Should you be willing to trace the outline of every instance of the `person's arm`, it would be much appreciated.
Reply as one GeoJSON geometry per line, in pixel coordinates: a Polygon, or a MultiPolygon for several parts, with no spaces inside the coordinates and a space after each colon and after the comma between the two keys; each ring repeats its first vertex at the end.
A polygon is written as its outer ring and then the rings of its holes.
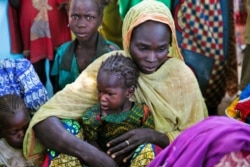
{"type": "Polygon", "coordinates": [[[81,140],[81,139],[76,137],[68,132],[62,125],[59,119],[55,117],[50,117],[42,121],[33,127],[37,136],[45,147],[55,150],[59,152],[77,157],[87,165],[90,166],[103,166],[103,163],[104,164],[110,167],[114,167],[117,166],[115,162],[107,155],[103,152],[99,151],[97,148],[86,142],[81,140]],[[54,140],[56,139],[61,139],[59,140],[54,140]]]}

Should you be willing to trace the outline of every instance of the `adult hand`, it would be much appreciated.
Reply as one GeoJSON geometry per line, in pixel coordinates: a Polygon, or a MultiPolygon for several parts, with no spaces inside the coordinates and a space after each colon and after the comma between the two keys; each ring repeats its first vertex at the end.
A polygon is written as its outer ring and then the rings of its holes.
{"type": "Polygon", "coordinates": [[[154,129],[144,128],[137,128],[139,129],[134,129],[114,139],[107,143],[107,147],[109,148],[107,152],[112,158],[116,159],[116,157],[120,157],[121,156],[126,158],[123,158],[123,163],[127,162],[132,156],[137,147],[142,144],[149,143],[155,144],[163,148],[167,146],[169,143],[168,137],[166,135],[156,131],[154,129]]]}

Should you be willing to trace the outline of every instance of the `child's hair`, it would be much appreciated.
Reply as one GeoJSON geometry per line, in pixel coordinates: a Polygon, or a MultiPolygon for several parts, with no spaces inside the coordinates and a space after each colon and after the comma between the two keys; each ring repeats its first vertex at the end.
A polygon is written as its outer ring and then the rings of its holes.
{"type": "MultiPolygon", "coordinates": [[[[112,0],[91,0],[93,1],[97,4],[98,8],[98,12],[101,16],[103,13],[104,7],[108,5],[112,0]]],[[[70,5],[72,0],[69,0],[68,3],[68,5],[70,5]]]]}
{"type": "Polygon", "coordinates": [[[26,106],[23,99],[19,96],[14,94],[6,94],[8,95],[1,96],[0,99],[0,116],[4,113],[9,113],[14,114],[19,111],[18,110],[19,108],[24,106],[25,108],[26,106]]]}
{"type": "Polygon", "coordinates": [[[101,72],[106,72],[114,74],[118,76],[118,78],[122,80],[123,85],[125,88],[129,88],[133,86],[135,87],[137,86],[137,82],[139,75],[139,71],[136,65],[131,58],[127,57],[126,57],[121,54],[116,53],[116,54],[106,59],[102,64],[98,72],[98,76],[101,72]]]}

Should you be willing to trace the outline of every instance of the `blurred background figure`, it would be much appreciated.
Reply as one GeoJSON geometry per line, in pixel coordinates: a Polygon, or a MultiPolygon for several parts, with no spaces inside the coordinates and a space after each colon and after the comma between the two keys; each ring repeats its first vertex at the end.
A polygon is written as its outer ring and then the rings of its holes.
{"type": "MultiPolygon", "coordinates": [[[[24,0],[20,2],[20,6],[19,11],[21,30],[23,46],[23,53],[27,59],[29,59],[34,66],[35,69],[43,84],[45,85],[48,78],[46,80],[45,68],[45,60],[47,59],[53,61],[56,48],[63,43],[72,39],[70,30],[68,26],[67,4],[68,0],[32,0],[30,1],[24,0]]],[[[46,68],[50,68],[49,66],[46,68]]]]}

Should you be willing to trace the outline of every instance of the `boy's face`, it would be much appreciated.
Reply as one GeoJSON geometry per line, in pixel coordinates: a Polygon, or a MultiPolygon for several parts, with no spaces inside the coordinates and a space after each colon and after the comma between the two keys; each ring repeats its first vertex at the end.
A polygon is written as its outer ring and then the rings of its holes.
{"type": "Polygon", "coordinates": [[[98,6],[97,5],[95,1],[91,0],[72,0],[70,4],[69,11],[69,25],[79,42],[84,41],[82,42],[91,40],[92,37],[97,34],[97,32],[98,28],[101,23],[102,19],[102,15],[99,12],[98,6]]]}
{"type": "Polygon", "coordinates": [[[105,72],[100,72],[97,78],[97,80],[98,98],[100,105],[102,113],[110,114],[117,113],[130,110],[131,104],[131,102],[129,102],[129,99],[133,93],[134,92],[131,92],[129,88],[125,88],[121,85],[123,85],[123,79],[118,77],[117,75],[105,72]]]}
{"type": "Polygon", "coordinates": [[[1,114],[1,125],[0,129],[1,133],[1,137],[2,137],[6,140],[9,145],[13,147],[18,149],[22,149],[24,136],[27,128],[28,128],[30,117],[26,108],[25,107],[21,107],[17,110],[21,110],[13,114],[9,113],[5,113],[1,114]]]}

